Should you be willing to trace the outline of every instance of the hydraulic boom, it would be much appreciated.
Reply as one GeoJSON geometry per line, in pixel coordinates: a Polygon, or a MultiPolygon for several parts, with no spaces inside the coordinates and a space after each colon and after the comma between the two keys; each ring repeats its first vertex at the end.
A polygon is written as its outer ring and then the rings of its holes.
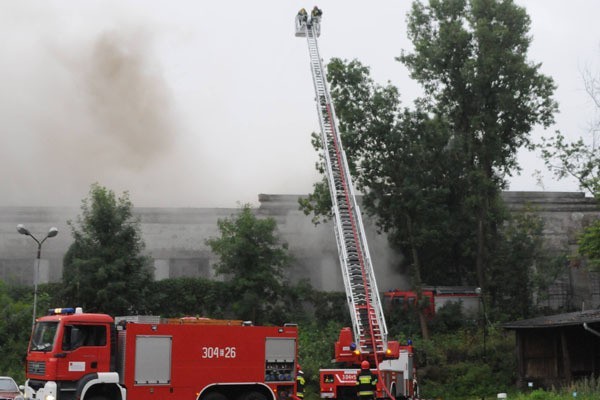
{"type": "Polygon", "coordinates": [[[397,341],[388,341],[388,334],[362,220],[340,135],[337,126],[337,120],[327,84],[323,65],[317,43],[321,30],[321,12],[315,7],[310,18],[303,8],[296,18],[296,37],[306,37],[310,59],[310,65],[316,97],[316,103],[321,132],[325,170],[331,197],[334,227],[344,285],[352,323],[352,331],[348,328],[343,328],[335,345],[335,360],[343,368],[320,369],[320,386],[321,398],[348,400],[354,399],[356,395],[356,377],[361,361],[369,361],[379,375],[376,393],[376,398],[415,399],[416,378],[413,368],[412,345],[401,346],[397,341]]]}
{"type": "Polygon", "coordinates": [[[320,18],[313,17],[306,23],[297,25],[297,36],[306,36],[310,57],[310,63],[314,86],[317,98],[317,111],[320,124],[327,177],[331,196],[337,244],[348,304],[351,314],[353,333],[357,348],[364,357],[369,354],[371,359],[377,353],[383,354],[387,349],[387,331],[363,225],[361,214],[354,191],[345,154],[337,127],[336,118],[326,81],[325,72],[319,52],[317,41],[320,31],[320,18]]]}

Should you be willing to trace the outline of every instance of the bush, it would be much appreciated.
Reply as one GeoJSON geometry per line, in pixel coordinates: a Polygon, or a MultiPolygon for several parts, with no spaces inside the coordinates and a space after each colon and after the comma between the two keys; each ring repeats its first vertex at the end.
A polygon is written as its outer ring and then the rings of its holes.
{"type": "Polygon", "coordinates": [[[494,327],[488,327],[485,331],[481,328],[462,329],[451,333],[433,335],[430,341],[415,340],[415,355],[421,390],[421,396],[425,398],[463,399],[487,397],[492,399],[498,392],[504,392],[514,386],[515,378],[514,341],[511,334],[494,327]]]}

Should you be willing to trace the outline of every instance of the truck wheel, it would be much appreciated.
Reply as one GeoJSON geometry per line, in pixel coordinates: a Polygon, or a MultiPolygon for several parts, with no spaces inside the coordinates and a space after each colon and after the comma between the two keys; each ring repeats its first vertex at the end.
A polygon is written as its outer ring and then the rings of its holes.
{"type": "Polygon", "coordinates": [[[94,396],[89,399],[90,400],[111,400],[106,397],[104,396],[99,395],[101,396],[94,396]]]}
{"type": "Polygon", "coordinates": [[[255,391],[251,391],[243,394],[239,397],[239,400],[267,400],[266,396],[263,394],[259,392],[255,391]]]}
{"type": "Polygon", "coordinates": [[[202,398],[202,400],[228,400],[228,398],[226,396],[219,392],[211,392],[202,398]]]}

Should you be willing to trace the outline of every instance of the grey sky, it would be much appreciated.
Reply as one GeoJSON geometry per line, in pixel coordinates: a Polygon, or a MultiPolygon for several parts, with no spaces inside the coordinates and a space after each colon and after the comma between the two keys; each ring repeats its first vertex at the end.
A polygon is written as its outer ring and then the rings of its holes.
{"type": "MultiPolygon", "coordinates": [[[[241,1],[55,1],[3,0],[0,27],[2,91],[0,95],[0,205],[78,205],[88,192],[91,183],[97,182],[119,193],[128,189],[135,206],[234,207],[237,202],[256,203],[258,193],[306,194],[318,178],[313,166],[318,157],[310,146],[310,133],[318,128],[305,40],[294,37],[294,16],[300,7],[312,8],[315,3],[275,0],[251,2],[241,1]]],[[[600,1],[522,0],[532,19],[530,60],[543,63],[542,71],[554,78],[559,87],[556,96],[561,109],[555,128],[574,136],[582,135],[594,111],[584,92],[580,71],[587,66],[599,71],[600,47],[600,1]]],[[[400,88],[404,105],[409,105],[420,91],[409,78],[406,69],[393,58],[411,46],[406,37],[405,17],[410,1],[326,0],[317,3],[324,11],[320,49],[323,57],[356,58],[370,67],[374,79],[382,84],[389,80],[400,88]]],[[[512,190],[541,190],[531,174],[544,166],[534,155],[522,154],[523,175],[512,180],[512,190]]],[[[544,183],[545,190],[576,190],[573,182],[554,182],[547,173],[544,183]]],[[[537,129],[534,138],[544,133],[537,129]]]]}

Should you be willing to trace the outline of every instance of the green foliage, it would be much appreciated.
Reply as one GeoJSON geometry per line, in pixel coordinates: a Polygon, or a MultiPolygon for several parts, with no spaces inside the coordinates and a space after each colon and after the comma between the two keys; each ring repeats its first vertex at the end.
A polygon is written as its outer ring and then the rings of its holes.
{"type": "Polygon", "coordinates": [[[590,394],[584,394],[576,391],[570,392],[563,390],[557,391],[551,390],[547,391],[542,389],[537,389],[529,393],[520,393],[510,397],[509,398],[517,400],[571,400],[575,399],[580,400],[594,400],[598,399],[599,391],[594,392],[590,394]],[[576,396],[573,394],[576,393],[576,396]]]}
{"type": "Polygon", "coordinates": [[[279,238],[275,235],[276,223],[273,218],[260,219],[255,216],[248,204],[242,206],[238,214],[229,218],[218,220],[218,227],[221,237],[207,239],[206,243],[219,258],[219,262],[214,266],[217,274],[226,276],[231,285],[232,292],[237,294],[232,304],[233,311],[239,318],[251,320],[259,324],[272,320],[273,314],[280,314],[280,310],[283,305],[281,299],[285,288],[283,284],[284,269],[288,267],[291,260],[286,243],[280,243],[279,238]]]}
{"type": "Polygon", "coordinates": [[[519,147],[531,147],[529,135],[536,124],[550,126],[558,106],[551,97],[555,88],[552,79],[539,73],[539,66],[527,61],[527,52],[531,39],[528,33],[530,21],[524,9],[510,1],[482,0],[465,1],[430,1],[427,6],[415,1],[408,19],[408,35],[414,46],[414,54],[404,53],[398,58],[408,67],[412,77],[422,84],[430,111],[441,120],[450,134],[446,148],[448,156],[454,160],[448,175],[457,179],[452,183],[454,192],[462,197],[461,203],[465,206],[462,215],[473,215],[472,231],[477,236],[465,237],[470,243],[468,249],[474,257],[479,286],[485,287],[489,280],[487,268],[496,242],[497,228],[503,221],[498,192],[506,186],[505,177],[519,170],[516,157],[519,147]]]}
{"type": "Polygon", "coordinates": [[[151,291],[153,294],[148,302],[148,308],[149,314],[173,318],[178,317],[191,316],[217,318],[230,318],[233,316],[228,314],[228,304],[226,300],[231,298],[231,289],[226,283],[200,278],[194,278],[182,277],[151,282],[151,291]]]}
{"type": "Polygon", "coordinates": [[[149,259],[142,255],[144,244],[140,234],[139,220],[133,217],[132,210],[133,206],[126,191],[118,200],[112,191],[95,184],[90,189],[89,198],[82,200],[82,214],[78,218],[76,223],[69,221],[74,241],[64,257],[63,268],[64,300],[83,307],[89,312],[98,311],[114,315],[125,315],[145,312],[145,304],[152,278],[149,266],[149,259]]]}
{"type": "Polygon", "coordinates": [[[327,325],[329,322],[333,322],[349,326],[351,322],[345,293],[341,292],[322,292],[314,291],[310,297],[310,300],[314,307],[314,318],[317,324],[321,326],[327,325]]]}
{"type": "Polygon", "coordinates": [[[326,323],[321,323],[314,321],[299,325],[299,361],[303,369],[307,383],[305,391],[306,393],[306,398],[319,398],[319,370],[322,368],[330,368],[334,366],[330,363],[334,357],[334,343],[337,339],[340,331],[343,325],[336,321],[330,321],[326,323]]]}
{"type": "Polygon", "coordinates": [[[389,333],[393,337],[414,338],[420,333],[419,318],[416,308],[405,308],[405,307],[393,304],[389,304],[384,311],[389,333]]]}
{"type": "Polygon", "coordinates": [[[600,378],[594,377],[593,376],[580,379],[572,383],[568,387],[561,388],[560,392],[568,395],[569,394],[577,393],[577,398],[590,399],[598,399],[600,396],[600,378]]]}
{"type": "Polygon", "coordinates": [[[472,316],[468,317],[463,313],[463,306],[462,302],[454,302],[452,303],[448,303],[437,310],[434,317],[430,323],[431,325],[431,332],[439,334],[448,334],[466,328],[473,328],[477,324],[476,317],[472,316]]]}
{"type": "Polygon", "coordinates": [[[590,267],[597,270],[600,269],[600,219],[598,219],[585,229],[578,240],[579,247],[578,251],[582,256],[587,257],[590,267]]]}
{"type": "Polygon", "coordinates": [[[12,377],[20,384],[24,383],[25,378],[24,373],[24,362],[32,321],[32,301],[31,292],[30,288],[19,287],[15,286],[8,286],[2,281],[0,281],[0,375],[7,375],[12,377]],[[30,292],[25,298],[20,296],[14,297],[15,294],[25,293],[28,288],[30,292]]]}
{"type": "MultiPolygon", "coordinates": [[[[379,228],[388,233],[391,241],[406,257],[406,266],[410,267],[413,287],[418,290],[422,283],[452,285],[477,284],[487,292],[487,284],[517,271],[526,278],[533,248],[503,235],[501,228],[507,216],[499,194],[506,185],[506,177],[519,171],[516,155],[520,147],[531,147],[530,133],[535,125],[550,126],[558,106],[552,98],[555,87],[552,79],[540,73],[539,66],[527,60],[530,21],[524,9],[510,1],[485,0],[455,1],[431,1],[425,4],[415,1],[408,17],[408,35],[413,44],[414,53],[404,52],[398,59],[409,69],[411,76],[424,87],[425,97],[416,101],[412,110],[401,108],[398,89],[389,84],[383,86],[372,82],[369,69],[358,61],[330,60],[327,72],[342,138],[356,187],[364,193],[365,209],[376,217],[379,228]],[[503,260],[494,262],[497,255],[506,255],[503,260]],[[514,253],[523,257],[510,257],[514,253]]],[[[323,180],[316,184],[314,192],[299,202],[306,213],[329,215],[329,195],[323,180]]],[[[530,303],[519,297],[519,314],[527,314],[530,303]]],[[[320,151],[319,139],[313,134],[313,145],[320,151]]],[[[316,169],[323,171],[322,158],[316,169]]]]}
{"type": "MultiPolygon", "coordinates": [[[[469,234],[468,215],[460,215],[459,200],[451,191],[452,178],[447,172],[450,168],[449,160],[444,150],[448,139],[447,129],[436,120],[430,118],[428,112],[420,106],[413,112],[400,109],[398,89],[390,85],[381,86],[374,83],[369,75],[369,70],[356,60],[348,62],[333,58],[328,67],[328,78],[331,82],[333,99],[340,122],[340,130],[357,188],[366,192],[363,199],[367,211],[374,215],[380,228],[388,233],[391,240],[406,256],[409,264],[419,266],[419,270],[415,269],[414,279],[420,274],[426,282],[458,283],[458,276],[468,274],[465,269],[457,266],[469,265],[467,260],[461,260],[463,253],[461,235],[469,234]]],[[[314,198],[323,198],[320,192],[314,192],[314,198]]],[[[312,211],[322,209],[317,203],[312,211]]]]}
{"type": "MultiPolygon", "coordinates": [[[[587,144],[581,136],[576,142],[569,142],[561,132],[557,131],[554,136],[547,138],[542,138],[543,143],[540,147],[542,152],[542,156],[548,169],[554,172],[555,176],[559,179],[569,177],[577,179],[579,187],[595,197],[600,201],[600,152],[598,148],[598,131],[597,127],[590,130],[590,134],[591,138],[587,144]]],[[[600,109],[600,103],[597,102],[597,108],[600,109]]]]}
{"type": "Polygon", "coordinates": [[[515,398],[521,400],[560,400],[566,398],[559,394],[551,391],[547,392],[547,391],[541,389],[537,389],[528,394],[522,394],[515,398]]]}
{"type": "Polygon", "coordinates": [[[431,340],[427,341],[415,340],[416,358],[422,398],[465,399],[486,397],[492,398],[497,393],[506,391],[513,386],[515,377],[516,367],[513,355],[515,345],[513,335],[493,326],[489,326],[484,329],[464,329],[445,334],[433,334],[431,340]]]}
{"type": "Polygon", "coordinates": [[[526,210],[519,213],[513,213],[501,230],[490,263],[490,282],[488,286],[489,302],[489,310],[496,321],[503,321],[526,318],[531,315],[533,303],[532,293],[539,288],[534,287],[533,272],[533,266],[537,267],[538,277],[547,270],[549,251],[544,247],[543,228],[543,221],[538,215],[526,210]]]}
{"type": "MultiPolygon", "coordinates": [[[[598,146],[600,142],[600,82],[600,75],[592,73],[586,70],[583,75],[585,89],[595,107],[587,134],[589,138],[580,137],[575,141],[569,142],[561,132],[557,131],[553,137],[545,138],[540,146],[543,159],[548,169],[553,172],[558,179],[573,178],[578,182],[580,188],[593,196],[600,204],[600,152],[598,146]]],[[[586,257],[591,268],[596,269],[600,268],[600,221],[595,221],[589,226],[585,227],[578,241],[579,247],[579,255],[586,257]]]]}
{"type": "Polygon", "coordinates": [[[313,184],[313,192],[308,194],[305,198],[298,198],[299,209],[303,211],[305,215],[312,215],[311,221],[316,225],[322,222],[325,222],[332,218],[331,204],[332,206],[331,198],[327,182],[324,176],[322,181],[313,184]]]}

